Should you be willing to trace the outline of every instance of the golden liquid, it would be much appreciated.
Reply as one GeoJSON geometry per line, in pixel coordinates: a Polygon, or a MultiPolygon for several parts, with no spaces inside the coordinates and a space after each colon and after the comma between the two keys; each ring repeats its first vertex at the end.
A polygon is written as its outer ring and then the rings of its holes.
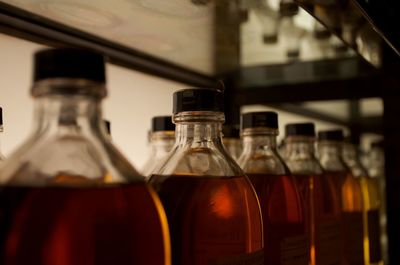
{"type": "Polygon", "coordinates": [[[325,174],[334,182],[338,192],[341,196],[341,203],[342,243],[342,254],[343,264],[350,265],[361,265],[365,264],[364,249],[363,216],[363,198],[360,184],[352,175],[345,172],[328,172],[325,174]]]}
{"type": "Polygon", "coordinates": [[[306,220],[306,230],[308,231],[310,239],[310,261],[311,265],[332,265],[341,263],[340,252],[341,239],[340,226],[340,202],[335,191],[335,184],[323,175],[298,175],[294,175],[298,185],[300,193],[303,197],[306,220]]]}
{"type": "Polygon", "coordinates": [[[165,179],[165,176],[152,175],[153,182],[158,189],[158,193],[166,211],[171,232],[172,254],[172,261],[174,265],[224,265],[237,264],[262,265],[264,261],[263,256],[263,238],[262,221],[259,203],[249,180],[245,177],[188,176],[178,175],[171,175],[164,181],[157,183],[158,179],[165,179]]]}
{"type": "Polygon", "coordinates": [[[373,265],[379,265],[383,264],[380,242],[380,233],[379,214],[381,202],[381,199],[378,180],[365,177],[361,177],[357,179],[360,182],[362,191],[363,199],[363,203],[364,241],[364,253],[366,264],[373,265]]]}

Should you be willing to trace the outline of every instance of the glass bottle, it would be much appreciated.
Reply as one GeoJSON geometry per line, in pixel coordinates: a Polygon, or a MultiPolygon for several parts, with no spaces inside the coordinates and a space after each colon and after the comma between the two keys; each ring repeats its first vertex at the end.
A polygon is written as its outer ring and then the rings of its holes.
{"type": "Polygon", "coordinates": [[[263,217],[264,239],[264,248],[265,264],[277,264],[308,265],[309,261],[309,257],[308,238],[305,230],[306,226],[302,202],[297,187],[296,182],[285,163],[278,153],[276,145],[276,138],[278,134],[278,115],[274,112],[254,112],[242,115],[242,121],[241,126],[244,146],[244,150],[239,159],[238,163],[250,179],[257,193],[260,203],[263,217]]]}
{"type": "Polygon", "coordinates": [[[327,131],[320,131],[318,134],[318,152],[319,160],[326,173],[327,178],[332,180],[334,183],[341,202],[342,242],[343,242],[341,251],[344,264],[365,264],[364,254],[363,235],[362,196],[360,184],[354,179],[343,160],[342,153],[344,136],[342,130],[331,130],[327,131]]]}
{"type": "MultiPolygon", "coordinates": [[[[3,123],[3,110],[0,106],[0,133],[2,134],[4,130],[3,123]]],[[[2,163],[5,159],[5,157],[1,151],[0,152],[0,163],[2,163]]]]}
{"type": "Polygon", "coordinates": [[[307,230],[310,238],[310,265],[341,264],[340,249],[340,203],[337,197],[334,185],[329,178],[325,178],[324,171],[315,156],[315,133],[314,124],[310,123],[301,123],[299,124],[290,124],[286,125],[286,136],[285,140],[286,146],[286,162],[297,182],[300,193],[303,197],[305,206],[307,230]]]}
{"type": "Polygon", "coordinates": [[[174,93],[174,111],[173,120],[176,125],[176,143],[164,163],[150,179],[150,183],[154,185],[165,207],[172,237],[172,261],[174,265],[193,264],[199,265],[214,264],[263,264],[263,235],[261,214],[257,197],[249,180],[241,169],[227,153],[222,144],[221,133],[224,120],[223,105],[223,93],[210,89],[186,89],[174,93]]]}
{"type": "Polygon", "coordinates": [[[368,175],[379,183],[380,192],[381,196],[380,220],[381,230],[381,237],[382,255],[384,262],[384,264],[388,264],[388,249],[387,228],[386,205],[386,192],[385,169],[384,141],[372,142],[370,149],[368,156],[368,175]]]}
{"type": "Polygon", "coordinates": [[[223,144],[228,152],[236,162],[242,152],[242,142],[240,138],[240,132],[239,128],[230,125],[228,126],[223,125],[223,136],[222,141],[223,139],[223,144]]]}
{"type": "Polygon", "coordinates": [[[92,52],[73,49],[48,49],[35,53],[34,84],[31,91],[35,103],[34,114],[34,130],[26,142],[5,162],[0,172],[0,263],[6,265],[43,264],[47,265],[86,264],[106,265],[113,264],[170,264],[170,250],[168,228],[165,214],[156,193],[146,184],[144,180],[111,143],[102,120],[101,103],[106,94],[105,79],[105,66],[103,56],[92,52]]]}
{"type": "Polygon", "coordinates": [[[363,210],[364,232],[364,257],[367,264],[383,264],[380,242],[380,214],[381,198],[378,180],[369,177],[366,169],[362,165],[360,160],[359,160],[357,147],[353,144],[349,142],[346,142],[343,149],[343,157],[346,164],[350,169],[352,174],[361,185],[361,188],[363,200],[363,210]]]}
{"type": "Polygon", "coordinates": [[[151,149],[150,155],[144,167],[143,168],[142,172],[145,177],[150,177],[152,173],[156,170],[157,166],[165,159],[171,150],[174,145],[175,141],[175,126],[172,122],[172,116],[157,116],[152,118],[152,129],[149,137],[151,149]]]}

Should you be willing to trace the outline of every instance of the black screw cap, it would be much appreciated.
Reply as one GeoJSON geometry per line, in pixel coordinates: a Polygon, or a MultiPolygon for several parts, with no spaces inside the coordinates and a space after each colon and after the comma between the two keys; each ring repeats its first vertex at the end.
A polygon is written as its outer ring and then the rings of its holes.
{"type": "Polygon", "coordinates": [[[47,49],[36,52],[34,56],[34,77],[33,75],[34,82],[50,78],[80,78],[102,83],[106,82],[105,73],[105,64],[103,55],[91,51],[71,48],[62,48],[58,49],[47,49]]]}
{"type": "Polygon", "coordinates": [[[285,127],[285,133],[286,137],[291,136],[306,136],[315,137],[315,125],[312,123],[295,123],[291,124],[287,124],[285,127]]]}
{"type": "Polygon", "coordinates": [[[263,127],[275,129],[278,129],[278,114],[275,112],[269,111],[265,111],[267,112],[254,112],[246,113],[242,115],[241,123],[241,127],[242,129],[251,128],[263,127]]]}
{"type": "Polygon", "coordinates": [[[175,131],[175,126],[172,121],[172,117],[170,116],[157,116],[152,118],[152,132],[163,131],[175,131]]]}
{"type": "Polygon", "coordinates": [[[173,96],[173,113],[176,114],[180,112],[193,111],[207,111],[224,112],[224,99],[223,92],[219,91],[215,89],[201,88],[193,88],[191,89],[186,89],[175,92],[173,96]]]}

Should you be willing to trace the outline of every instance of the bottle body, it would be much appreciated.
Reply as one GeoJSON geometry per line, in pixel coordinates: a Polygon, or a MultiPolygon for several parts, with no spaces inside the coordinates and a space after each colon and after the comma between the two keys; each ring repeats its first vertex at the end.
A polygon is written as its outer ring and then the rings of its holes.
{"type": "Polygon", "coordinates": [[[254,128],[248,128],[243,131],[244,150],[238,161],[239,164],[251,181],[255,189],[259,199],[263,218],[264,238],[264,248],[265,264],[286,264],[307,265],[309,262],[309,240],[306,230],[306,220],[304,214],[303,203],[297,188],[296,182],[282,159],[279,155],[276,148],[276,136],[277,130],[254,128]]]}
{"type": "Polygon", "coordinates": [[[173,264],[222,264],[238,263],[263,264],[263,245],[261,215],[258,200],[250,182],[239,167],[226,152],[222,145],[221,136],[222,123],[224,118],[223,113],[207,112],[201,112],[186,112],[175,114],[174,119],[176,126],[176,143],[170,154],[156,174],[150,178],[150,182],[156,189],[166,210],[169,224],[172,234],[173,264]]]}
{"type": "Polygon", "coordinates": [[[167,255],[164,244],[162,225],[159,212],[162,208],[155,193],[143,183],[131,183],[133,184],[85,188],[59,187],[9,187],[3,188],[0,195],[2,216],[0,223],[2,236],[0,242],[0,246],[3,251],[1,257],[2,264],[10,265],[23,264],[96,264],[167,264],[167,255]],[[151,250],[144,242],[153,244],[151,250]]]}
{"type": "Polygon", "coordinates": [[[377,182],[379,187],[381,204],[380,209],[381,240],[382,256],[384,261],[384,265],[388,263],[388,256],[387,233],[387,228],[386,205],[386,192],[385,169],[385,160],[383,148],[383,142],[377,142],[373,143],[370,151],[368,155],[368,174],[373,181],[377,182]]]}
{"type": "Polygon", "coordinates": [[[381,198],[379,186],[379,182],[369,177],[367,171],[362,165],[358,157],[357,148],[352,144],[346,143],[343,150],[343,157],[346,164],[350,169],[352,174],[361,187],[361,191],[363,202],[362,213],[363,211],[364,251],[364,257],[366,264],[383,264],[381,247],[380,242],[381,233],[380,228],[380,216],[381,198]]]}
{"type": "Polygon", "coordinates": [[[340,229],[340,206],[334,186],[331,180],[325,176],[321,167],[314,155],[314,141],[312,137],[288,137],[286,140],[286,161],[296,180],[301,194],[304,200],[307,220],[307,229],[310,236],[310,258],[311,264],[341,264],[340,250],[341,246],[340,229]]]}
{"type": "Polygon", "coordinates": [[[101,68],[98,64],[102,57],[78,50],[68,49],[46,50],[37,54],[36,63],[42,66],[44,62],[54,66],[35,71],[37,80],[31,92],[35,98],[34,127],[32,135],[5,163],[0,173],[1,192],[0,213],[0,263],[5,265],[36,264],[56,265],[69,264],[170,264],[169,234],[165,214],[157,195],[112,144],[104,126],[101,113],[101,101],[105,94],[104,84],[81,78],[77,79],[66,75],[76,74],[93,76],[101,68]],[[82,64],[93,64],[93,68],[78,68],[82,64]],[[61,72],[64,78],[53,78],[61,72]],[[151,244],[152,250],[148,249],[147,244],[151,244]],[[60,61],[69,63],[62,66],[60,61]]]}
{"type": "Polygon", "coordinates": [[[330,170],[324,168],[326,171],[325,176],[332,180],[335,185],[336,192],[339,194],[341,213],[341,237],[343,242],[341,251],[344,264],[365,264],[364,251],[363,212],[362,214],[363,204],[361,186],[359,182],[353,178],[351,174],[345,170],[341,171],[330,170]]]}
{"type": "Polygon", "coordinates": [[[339,196],[341,211],[341,218],[342,250],[341,249],[343,264],[365,264],[364,249],[363,215],[362,211],[363,203],[361,188],[360,183],[354,178],[342,159],[341,154],[342,147],[340,141],[318,141],[319,160],[325,172],[327,178],[331,180],[335,185],[336,191],[339,196]]]}

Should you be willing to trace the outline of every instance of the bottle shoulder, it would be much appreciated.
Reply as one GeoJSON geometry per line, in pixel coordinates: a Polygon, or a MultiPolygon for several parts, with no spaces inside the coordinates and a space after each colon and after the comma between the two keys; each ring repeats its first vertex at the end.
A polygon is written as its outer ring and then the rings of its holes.
{"type": "Polygon", "coordinates": [[[261,173],[279,175],[290,175],[290,171],[288,167],[284,161],[277,152],[256,152],[254,153],[243,153],[238,160],[238,163],[243,170],[247,174],[256,174],[261,173]]]}
{"type": "Polygon", "coordinates": [[[303,157],[305,158],[300,158],[294,159],[288,158],[287,157],[285,161],[291,172],[295,175],[309,175],[311,174],[316,175],[320,175],[324,173],[324,171],[321,165],[318,160],[314,157],[303,157]]]}
{"type": "Polygon", "coordinates": [[[31,137],[15,151],[3,165],[0,171],[0,184],[39,186],[54,185],[100,185],[110,183],[119,183],[139,181],[143,181],[143,179],[111,142],[107,137],[90,137],[79,135],[55,135],[50,137],[35,135],[31,137]]]}
{"type": "MultiPolygon", "coordinates": [[[[176,145],[167,157],[161,164],[153,175],[162,175],[166,176],[171,175],[198,176],[231,177],[238,176],[244,176],[244,173],[234,160],[228,155],[223,147],[187,147],[176,145]]],[[[155,181],[153,176],[151,181],[155,181]]]]}

